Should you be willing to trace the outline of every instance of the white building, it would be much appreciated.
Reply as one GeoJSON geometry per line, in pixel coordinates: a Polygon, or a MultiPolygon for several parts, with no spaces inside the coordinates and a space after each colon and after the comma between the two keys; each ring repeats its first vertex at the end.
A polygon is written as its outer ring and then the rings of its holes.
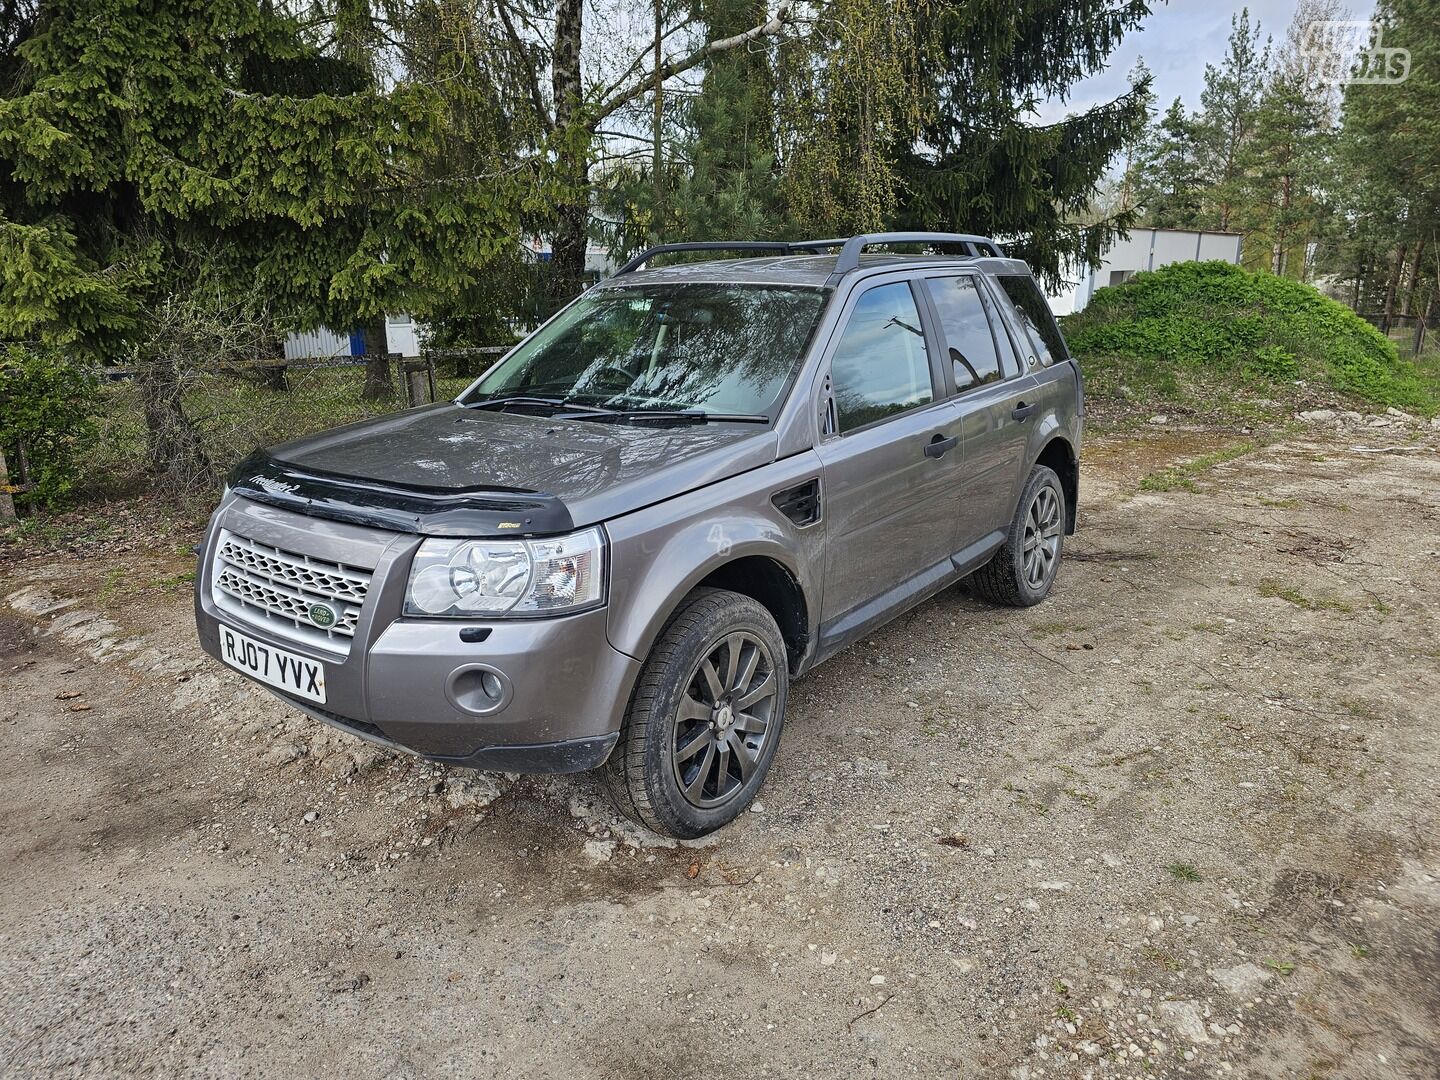
{"type": "MultiPolygon", "coordinates": [[[[363,339],[358,330],[344,335],[324,327],[314,331],[288,334],[284,347],[285,360],[293,360],[359,356],[363,354],[363,339]]],[[[386,316],[387,353],[407,357],[418,357],[420,353],[418,327],[412,316],[402,314],[386,316]]]]}
{"type": "Polygon", "coordinates": [[[1086,307],[1097,289],[1123,283],[1139,272],[1155,269],[1178,262],[1217,260],[1240,265],[1243,238],[1240,234],[1151,228],[1132,230],[1127,238],[1118,239],[1103,257],[1100,268],[1092,271],[1078,271],[1066,275],[1074,283],[1048,299],[1056,316],[1073,313],[1086,307]]]}

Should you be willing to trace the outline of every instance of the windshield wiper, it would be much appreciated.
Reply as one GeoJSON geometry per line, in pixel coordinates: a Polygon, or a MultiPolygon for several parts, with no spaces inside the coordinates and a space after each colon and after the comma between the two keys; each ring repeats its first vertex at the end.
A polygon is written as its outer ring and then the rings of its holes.
{"type": "Polygon", "coordinates": [[[603,410],[556,414],[553,419],[579,419],[601,421],[659,420],[672,423],[685,422],[697,424],[712,423],[735,423],[768,424],[771,418],[764,414],[711,413],[699,410],[668,410],[637,409],[633,410],[603,410]]]}
{"type": "Polygon", "coordinates": [[[463,407],[472,409],[491,408],[503,409],[513,406],[523,406],[573,410],[582,415],[608,415],[612,411],[600,407],[582,405],[563,398],[558,398],[522,395],[505,396],[485,398],[477,401],[465,403],[463,407]]]}

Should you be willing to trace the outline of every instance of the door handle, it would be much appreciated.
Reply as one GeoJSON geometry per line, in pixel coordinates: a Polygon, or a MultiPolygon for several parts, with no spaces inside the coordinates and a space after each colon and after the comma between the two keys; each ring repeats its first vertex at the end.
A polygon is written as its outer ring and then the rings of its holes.
{"type": "Polygon", "coordinates": [[[1022,422],[1034,413],[1038,408],[1038,403],[1032,402],[1028,404],[1022,401],[1017,404],[1012,410],[1011,414],[1013,419],[1022,422]]]}
{"type": "Polygon", "coordinates": [[[950,450],[958,446],[959,440],[958,435],[947,438],[937,432],[925,447],[924,452],[926,457],[938,459],[942,457],[950,450]]]}

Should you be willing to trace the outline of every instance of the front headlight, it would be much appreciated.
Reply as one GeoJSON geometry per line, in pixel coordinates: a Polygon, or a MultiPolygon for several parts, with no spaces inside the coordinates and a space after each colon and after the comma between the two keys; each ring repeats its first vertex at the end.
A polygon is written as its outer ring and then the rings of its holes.
{"type": "Polygon", "coordinates": [[[599,529],[594,528],[557,538],[517,541],[427,539],[422,543],[413,561],[404,609],[408,615],[458,617],[563,613],[600,604],[603,597],[604,541],[599,529]]]}

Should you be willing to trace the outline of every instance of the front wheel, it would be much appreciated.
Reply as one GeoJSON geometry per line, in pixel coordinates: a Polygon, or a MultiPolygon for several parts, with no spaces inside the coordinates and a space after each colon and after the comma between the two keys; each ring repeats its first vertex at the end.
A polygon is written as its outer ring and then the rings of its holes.
{"type": "Polygon", "coordinates": [[[686,839],[702,836],[734,820],[753,799],[771,765],[780,737],[788,688],[785,643],[771,614],[753,598],[722,590],[700,589],[690,595],[666,624],[641,673],[618,742],[605,768],[606,785],[620,810],[659,833],[686,839]]]}
{"type": "Polygon", "coordinates": [[[1066,516],[1065,493],[1056,472],[1045,466],[1037,465],[1029,477],[1003,544],[989,562],[973,573],[968,582],[972,592],[982,599],[1007,606],[1026,607],[1039,603],[1049,594],[1059,567],[1063,547],[1066,516]]]}

